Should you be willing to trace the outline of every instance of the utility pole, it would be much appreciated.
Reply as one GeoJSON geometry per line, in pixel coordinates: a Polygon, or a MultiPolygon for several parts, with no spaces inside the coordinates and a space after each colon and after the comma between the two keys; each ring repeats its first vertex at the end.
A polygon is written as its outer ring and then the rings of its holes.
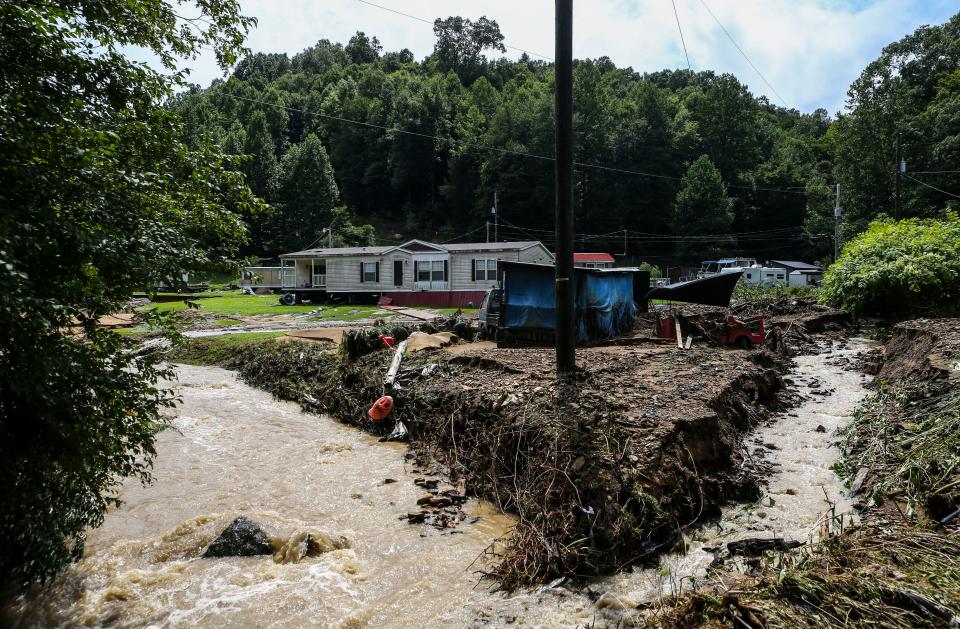
{"type": "Polygon", "coordinates": [[[572,372],[576,366],[575,347],[573,277],[573,139],[572,128],[573,106],[572,53],[572,0],[555,0],[555,190],[556,204],[555,213],[556,251],[555,274],[556,344],[557,373],[561,375],[572,372]]]}
{"type": "Polygon", "coordinates": [[[834,213],[835,230],[834,231],[834,262],[838,261],[840,246],[840,222],[841,218],[840,195],[840,184],[836,183],[836,193],[834,213]]]}
{"type": "Polygon", "coordinates": [[[492,209],[492,213],[494,221],[494,242],[498,242],[498,191],[495,187],[494,194],[494,204],[492,209]]]}
{"type": "Polygon", "coordinates": [[[490,220],[486,221],[486,242],[489,243],[490,241],[490,220]]]}
{"type": "Polygon", "coordinates": [[[899,220],[901,212],[901,198],[902,184],[903,164],[901,152],[901,134],[897,132],[895,142],[895,163],[896,167],[895,188],[895,194],[894,219],[899,220]]]}
{"type": "Polygon", "coordinates": [[[623,256],[626,257],[627,253],[627,235],[628,231],[629,230],[625,229],[623,230],[624,234],[624,245],[623,256]]]}

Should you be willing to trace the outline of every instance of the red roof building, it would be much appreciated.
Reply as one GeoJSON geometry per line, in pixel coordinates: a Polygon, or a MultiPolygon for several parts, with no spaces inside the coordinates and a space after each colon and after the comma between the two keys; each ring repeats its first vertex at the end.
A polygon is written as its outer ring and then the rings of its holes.
{"type": "Polygon", "coordinates": [[[584,268],[612,268],[614,264],[614,260],[613,256],[607,253],[574,253],[574,266],[584,268]]]}

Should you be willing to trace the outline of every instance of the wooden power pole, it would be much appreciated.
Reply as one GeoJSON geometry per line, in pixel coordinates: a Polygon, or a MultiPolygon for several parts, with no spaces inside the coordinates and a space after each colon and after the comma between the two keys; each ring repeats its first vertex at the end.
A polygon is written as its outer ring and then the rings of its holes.
{"type": "Polygon", "coordinates": [[[834,262],[838,261],[840,248],[840,225],[841,217],[840,194],[840,184],[836,183],[836,192],[834,214],[834,262]]]}
{"type": "Polygon", "coordinates": [[[558,375],[571,372],[576,368],[575,345],[573,277],[573,138],[572,129],[573,107],[572,46],[572,0],[555,0],[555,142],[556,252],[555,269],[556,355],[558,375]]]}
{"type": "Polygon", "coordinates": [[[897,133],[895,141],[895,195],[894,218],[900,220],[901,210],[902,175],[903,173],[902,164],[901,137],[900,133],[897,133]]]}

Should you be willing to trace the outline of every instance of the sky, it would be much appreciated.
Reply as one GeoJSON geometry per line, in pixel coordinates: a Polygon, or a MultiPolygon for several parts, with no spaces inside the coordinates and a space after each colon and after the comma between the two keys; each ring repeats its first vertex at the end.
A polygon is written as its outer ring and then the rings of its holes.
{"type": "MultiPolygon", "coordinates": [[[[808,112],[823,106],[832,116],[843,109],[847,88],[868,63],[878,57],[883,47],[925,24],[941,24],[960,11],[960,0],[674,0],[692,69],[734,73],[756,95],[766,95],[772,102],[808,112]],[[756,68],[745,59],[724,32],[723,26],[756,68]]],[[[246,42],[251,51],[296,53],[322,39],[345,43],[358,30],[379,38],[385,50],[410,49],[418,60],[431,53],[435,39],[430,25],[356,0],[240,0],[243,12],[260,20],[246,42]]],[[[687,67],[671,0],[579,0],[574,2],[574,57],[580,58],[610,57],[619,67],[629,66],[640,72],[687,67]]],[[[381,6],[429,20],[454,15],[475,19],[483,15],[498,22],[511,58],[521,55],[516,47],[551,58],[553,54],[553,3],[549,0],[370,0],[381,6]]],[[[186,64],[191,70],[190,81],[205,86],[222,74],[210,53],[186,64]]]]}

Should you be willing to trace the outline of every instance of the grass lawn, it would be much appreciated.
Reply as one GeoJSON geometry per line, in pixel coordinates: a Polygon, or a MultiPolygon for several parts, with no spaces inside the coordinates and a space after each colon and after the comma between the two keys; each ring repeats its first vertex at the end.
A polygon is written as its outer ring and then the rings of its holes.
{"type": "MultiPolygon", "coordinates": [[[[230,320],[231,316],[302,314],[323,308],[323,312],[309,316],[308,321],[350,321],[365,319],[387,318],[393,316],[392,312],[374,306],[360,305],[332,305],[324,306],[312,304],[281,306],[277,295],[249,295],[238,291],[226,293],[208,293],[197,295],[182,295],[186,300],[208,294],[213,296],[194,300],[200,307],[200,312],[216,316],[215,324],[226,326],[233,325],[239,321],[230,320]]],[[[177,312],[189,308],[182,300],[150,304],[142,309],[155,308],[162,312],[177,312]]],[[[456,312],[457,308],[416,308],[426,310],[432,310],[448,316],[456,312]]],[[[477,309],[463,309],[466,315],[477,309]]]]}
{"type": "MultiPolygon", "coordinates": [[[[214,297],[199,299],[195,301],[200,307],[200,312],[217,315],[258,315],[301,314],[317,309],[317,305],[303,305],[283,306],[279,304],[279,297],[275,295],[248,295],[238,292],[226,294],[219,293],[214,297]]],[[[155,308],[162,312],[173,312],[187,310],[187,305],[182,301],[153,303],[144,309],[155,308]]],[[[186,299],[197,296],[186,295],[186,299]]]]}
{"type": "Polygon", "coordinates": [[[274,332],[259,332],[231,334],[188,339],[182,346],[177,348],[170,354],[169,359],[173,362],[201,365],[212,365],[221,364],[232,355],[235,350],[246,345],[257,343],[285,335],[284,330],[274,332]]]}

